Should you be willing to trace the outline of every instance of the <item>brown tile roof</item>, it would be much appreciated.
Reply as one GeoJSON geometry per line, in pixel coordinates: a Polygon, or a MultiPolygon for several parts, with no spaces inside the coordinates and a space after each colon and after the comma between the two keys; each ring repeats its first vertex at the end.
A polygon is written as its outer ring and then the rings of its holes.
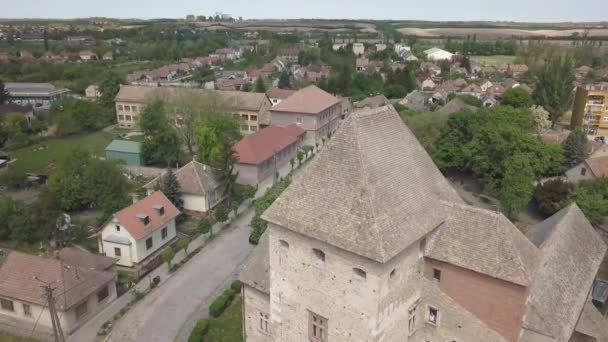
{"type": "Polygon", "coordinates": [[[296,90],[288,89],[282,89],[277,87],[273,87],[266,92],[266,95],[270,98],[277,98],[283,100],[287,98],[296,92],[296,90]]]}
{"type": "MultiPolygon", "coordinates": [[[[606,252],[606,245],[588,221],[583,213],[576,204],[571,204],[544,221],[532,227],[527,234],[533,243],[539,247],[540,253],[539,266],[533,276],[530,291],[529,303],[535,307],[538,312],[554,329],[558,341],[568,341],[576,324],[580,314],[588,298],[594,278],[606,252]]],[[[525,312],[531,310],[529,304],[525,312]]],[[[530,315],[526,314],[526,321],[530,315]]]]}
{"type": "MultiPolygon", "coordinates": [[[[218,183],[213,176],[210,169],[205,165],[196,161],[191,161],[182,167],[176,170],[175,173],[177,179],[182,193],[197,195],[205,195],[209,192],[214,190],[218,187],[218,183]]],[[[160,177],[164,177],[165,173],[159,177],[155,178],[143,187],[147,189],[153,189],[158,183],[160,177]]]]}
{"type": "Polygon", "coordinates": [[[76,247],[65,247],[60,250],[58,254],[58,258],[69,264],[89,269],[102,270],[106,270],[115,264],[119,260],[117,259],[88,252],[76,247]]]}
{"type": "Polygon", "coordinates": [[[276,153],[273,151],[279,151],[288,146],[296,142],[302,136],[307,132],[296,124],[293,124],[286,127],[269,126],[255,133],[248,135],[241,139],[238,143],[233,146],[240,163],[247,164],[258,164],[272,157],[276,153]]]}
{"type": "Polygon", "coordinates": [[[459,204],[450,204],[446,203],[442,211],[446,219],[439,231],[428,243],[428,257],[445,262],[483,274],[524,286],[529,285],[538,260],[538,250],[504,215],[492,211],[459,204]]]}
{"type": "Polygon", "coordinates": [[[45,293],[41,287],[42,283],[34,279],[34,276],[46,283],[52,283],[55,288],[56,301],[60,310],[64,311],[74,306],[109,283],[116,275],[112,272],[94,270],[67,263],[57,258],[36,256],[14,251],[11,251],[0,264],[0,297],[11,298],[43,306],[47,304],[45,293]]]}
{"type": "Polygon", "coordinates": [[[608,156],[606,156],[602,157],[590,158],[586,160],[586,163],[589,167],[595,177],[608,177],[608,156]]]}
{"type": "Polygon", "coordinates": [[[280,103],[270,109],[271,111],[282,112],[291,112],[313,114],[318,114],[324,110],[341,102],[341,100],[328,93],[314,85],[309,86],[299,90],[280,103]]]}
{"type": "Polygon", "coordinates": [[[586,302],[580,317],[575,328],[576,331],[595,338],[597,341],[604,342],[608,341],[608,322],[593,304],[590,297],[586,302]]]}
{"type": "Polygon", "coordinates": [[[161,228],[166,224],[177,217],[180,213],[179,211],[161,191],[157,191],[152,194],[129,206],[115,213],[114,217],[124,226],[134,239],[139,240],[145,238],[153,232],[161,228]],[[144,214],[148,216],[150,221],[146,227],[141,219],[136,216],[139,214],[144,214]],[[158,212],[154,207],[156,205],[163,205],[165,212],[164,216],[160,216],[158,212]]]}
{"type": "Polygon", "coordinates": [[[341,127],[318,155],[303,169],[302,173],[263,215],[263,219],[291,230],[379,262],[385,262],[438,226],[444,219],[440,199],[461,202],[459,196],[442,175],[410,130],[404,124],[392,106],[385,106],[375,109],[356,112],[344,120],[341,127]]]}
{"type": "Polygon", "coordinates": [[[258,244],[245,261],[242,266],[238,276],[239,280],[245,284],[250,286],[266,294],[270,294],[270,275],[269,271],[270,267],[269,262],[269,241],[268,237],[269,233],[264,233],[261,237],[258,244]]]}

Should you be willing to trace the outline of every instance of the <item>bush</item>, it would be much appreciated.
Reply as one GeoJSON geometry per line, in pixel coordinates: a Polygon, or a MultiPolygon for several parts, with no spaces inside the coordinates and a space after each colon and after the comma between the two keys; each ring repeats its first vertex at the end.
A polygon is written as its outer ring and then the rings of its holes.
{"type": "Polygon", "coordinates": [[[212,317],[216,318],[220,316],[227,306],[227,298],[223,295],[221,295],[221,296],[215,299],[209,307],[209,313],[212,317]]]}
{"type": "Polygon", "coordinates": [[[241,282],[238,280],[236,280],[232,282],[230,287],[231,287],[232,290],[236,292],[240,292],[241,288],[241,282]]]}
{"type": "Polygon", "coordinates": [[[198,223],[198,228],[200,232],[204,234],[209,233],[212,224],[211,221],[207,218],[202,218],[198,223]]]}
{"type": "Polygon", "coordinates": [[[232,301],[236,295],[237,292],[230,287],[225,290],[222,295],[223,296],[226,298],[226,306],[228,306],[232,301]]]}
{"type": "Polygon", "coordinates": [[[200,342],[204,339],[203,338],[207,333],[209,329],[209,321],[206,319],[201,319],[196,322],[196,323],[188,339],[188,342],[200,342]]]}

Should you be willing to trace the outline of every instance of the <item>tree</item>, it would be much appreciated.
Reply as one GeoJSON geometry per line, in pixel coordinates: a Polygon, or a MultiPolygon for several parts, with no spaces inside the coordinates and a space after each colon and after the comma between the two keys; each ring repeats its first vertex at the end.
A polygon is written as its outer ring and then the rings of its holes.
{"type": "Polygon", "coordinates": [[[186,256],[188,256],[188,249],[190,241],[186,239],[182,239],[178,240],[177,244],[179,248],[184,250],[186,256]]]}
{"type": "Polygon", "coordinates": [[[501,100],[501,104],[514,107],[515,108],[529,108],[532,104],[532,96],[526,91],[520,87],[514,87],[516,88],[511,88],[506,91],[503,95],[501,100]]]}
{"type": "Polygon", "coordinates": [[[571,131],[564,143],[564,160],[566,168],[570,168],[575,166],[587,159],[589,149],[588,147],[589,143],[586,135],[581,128],[576,128],[572,131],[571,131]]]}
{"type": "Polygon", "coordinates": [[[207,82],[211,82],[215,80],[215,76],[214,71],[210,68],[206,66],[202,67],[200,67],[195,69],[192,74],[192,80],[202,85],[203,83],[207,82]]]}
{"type": "Polygon", "coordinates": [[[570,105],[572,94],[572,90],[574,79],[574,61],[572,57],[568,55],[563,56],[558,54],[554,54],[548,58],[536,77],[536,89],[534,95],[536,102],[541,105],[549,112],[553,128],[561,118],[570,105]]]}
{"type": "Polygon", "coordinates": [[[51,104],[50,111],[53,123],[56,127],[56,136],[63,136],[83,132],[90,132],[98,130],[110,124],[116,117],[111,114],[98,103],[74,98],[63,98],[51,104]]]}
{"type": "Polygon", "coordinates": [[[566,206],[571,202],[571,198],[574,188],[571,184],[560,179],[554,179],[541,183],[540,183],[535,187],[533,197],[533,202],[538,211],[548,217],[554,214],[566,206]]]}
{"type": "Polygon", "coordinates": [[[234,194],[234,186],[238,177],[238,172],[234,172],[234,165],[237,161],[236,154],[232,147],[232,144],[224,143],[212,156],[210,166],[211,166],[211,170],[218,184],[218,187],[226,197],[228,205],[231,204],[234,194]]]}
{"type": "Polygon", "coordinates": [[[297,157],[298,162],[298,166],[301,166],[305,155],[303,151],[301,150],[300,149],[297,153],[296,157],[297,157]]]}
{"type": "Polygon", "coordinates": [[[5,87],[5,85],[2,79],[0,79],[0,104],[2,104],[6,103],[9,99],[9,94],[5,87]]]}
{"type": "Polygon", "coordinates": [[[577,204],[585,214],[591,223],[595,225],[603,223],[608,216],[608,176],[594,179],[582,180],[577,184],[574,196],[577,204]]]}
{"type": "Polygon", "coordinates": [[[140,126],[144,134],[144,139],[142,149],[142,155],[147,163],[171,164],[181,159],[181,142],[178,134],[174,128],[170,125],[165,114],[164,103],[160,100],[155,100],[148,104],[140,116],[140,126]]]}
{"type": "Polygon", "coordinates": [[[541,134],[543,132],[551,126],[551,122],[549,119],[549,113],[541,106],[532,106],[531,108],[533,119],[533,127],[537,134],[541,134]]]}
{"type": "Polygon", "coordinates": [[[239,203],[237,201],[233,201],[231,205],[231,208],[234,213],[235,217],[236,217],[238,213],[239,203]]]}
{"type": "Polygon", "coordinates": [[[168,168],[167,172],[163,179],[162,191],[165,195],[171,202],[177,208],[181,211],[183,210],[183,202],[181,190],[180,185],[174,172],[172,168],[168,168]]]}
{"type": "Polygon", "coordinates": [[[384,94],[387,98],[391,99],[398,98],[402,98],[406,96],[406,90],[404,86],[396,84],[394,84],[387,86],[384,90],[384,94]]]}
{"type": "Polygon", "coordinates": [[[500,200],[509,217],[512,217],[524,208],[529,202],[533,192],[533,188],[534,172],[529,162],[527,157],[522,154],[515,154],[505,162],[505,174],[502,183],[500,194],[500,200]]]}
{"type": "Polygon", "coordinates": [[[284,89],[289,89],[291,86],[290,77],[288,72],[284,70],[280,73],[278,87],[284,89]]]}
{"type": "Polygon", "coordinates": [[[265,93],[267,89],[263,78],[262,77],[258,77],[255,83],[254,91],[260,93],[265,93]]]}
{"type": "Polygon", "coordinates": [[[250,185],[235,183],[233,193],[234,191],[234,201],[239,202],[241,202],[248,199],[253,199],[257,190],[254,186],[250,185]]]}
{"type": "Polygon", "coordinates": [[[100,97],[98,101],[101,106],[112,113],[112,116],[116,115],[115,110],[115,104],[114,100],[119,90],[121,85],[126,83],[125,78],[115,73],[110,71],[103,74],[98,81],[98,89],[100,93],[100,97]]]}
{"type": "Polygon", "coordinates": [[[171,263],[175,256],[175,254],[172,249],[171,247],[167,248],[161,253],[161,257],[163,261],[167,263],[169,269],[173,268],[172,267],[171,263]]]}
{"type": "Polygon", "coordinates": [[[291,158],[290,159],[291,170],[293,171],[293,169],[295,164],[295,160],[293,157],[291,158]]]}
{"type": "Polygon", "coordinates": [[[216,207],[216,208],[214,212],[214,218],[216,222],[223,223],[227,221],[229,217],[229,212],[227,208],[223,205],[221,204],[216,207]]]}
{"type": "Polygon", "coordinates": [[[216,115],[207,115],[197,121],[193,137],[197,147],[199,161],[204,164],[211,165],[212,156],[220,151],[224,145],[233,145],[240,140],[241,136],[238,120],[233,116],[229,114],[218,114],[216,115]]]}

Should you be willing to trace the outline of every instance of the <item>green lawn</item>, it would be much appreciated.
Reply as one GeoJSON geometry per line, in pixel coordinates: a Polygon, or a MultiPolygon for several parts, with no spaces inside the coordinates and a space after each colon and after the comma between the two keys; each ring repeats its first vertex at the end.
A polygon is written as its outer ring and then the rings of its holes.
{"type": "Polygon", "coordinates": [[[114,135],[103,131],[99,131],[93,133],[54,139],[45,140],[38,144],[9,152],[16,161],[12,163],[10,167],[16,169],[21,172],[48,172],[47,167],[50,161],[58,162],[65,158],[72,149],[76,147],[82,147],[89,150],[94,154],[99,156],[103,156],[105,147],[112,141],[114,135]]]}
{"type": "Polygon", "coordinates": [[[482,65],[488,64],[489,65],[511,64],[513,64],[516,58],[516,56],[499,55],[495,55],[493,56],[472,56],[470,57],[471,61],[477,64],[482,65]]]}
{"type": "Polygon", "coordinates": [[[0,342],[36,342],[37,340],[32,338],[28,338],[11,335],[1,332],[0,333],[0,342]]]}
{"type": "Polygon", "coordinates": [[[228,308],[223,312],[219,318],[215,319],[211,318],[210,323],[209,331],[204,337],[204,342],[242,342],[242,309],[241,305],[242,301],[241,297],[237,296],[228,308]]]}

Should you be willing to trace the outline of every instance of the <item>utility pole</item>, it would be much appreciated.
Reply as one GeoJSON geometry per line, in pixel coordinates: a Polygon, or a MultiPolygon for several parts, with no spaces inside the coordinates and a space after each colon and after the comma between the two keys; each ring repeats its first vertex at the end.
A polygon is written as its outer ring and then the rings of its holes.
{"type": "Polygon", "coordinates": [[[49,311],[51,318],[55,342],[65,342],[65,338],[61,328],[60,321],[56,309],[55,305],[55,301],[53,293],[56,288],[53,288],[52,285],[41,280],[37,277],[34,277],[34,279],[44,284],[44,286],[41,286],[45,291],[47,299],[49,311]]]}

